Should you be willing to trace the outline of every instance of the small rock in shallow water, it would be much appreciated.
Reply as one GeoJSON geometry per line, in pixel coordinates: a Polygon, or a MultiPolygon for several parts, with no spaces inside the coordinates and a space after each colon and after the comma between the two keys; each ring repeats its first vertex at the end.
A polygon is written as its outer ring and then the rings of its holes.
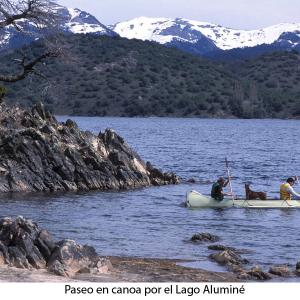
{"type": "Polygon", "coordinates": [[[197,233],[199,234],[194,234],[191,239],[191,241],[196,242],[216,242],[220,240],[220,238],[218,236],[210,234],[211,233],[197,233]]]}
{"type": "Polygon", "coordinates": [[[192,178],[191,178],[186,181],[189,183],[196,183],[196,179],[192,178]]]}
{"type": "Polygon", "coordinates": [[[248,260],[244,259],[238,254],[231,250],[224,250],[224,251],[212,254],[209,257],[218,263],[222,265],[228,265],[226,266],[236,265],[240,265],[247,264],[248,262],[248,260]]]}
{"type": "Polygon", "coordinates": [[[210,245],[209,244],[208,249],[218,251],[230,250],[234,252],[238,252],[240,251],[233,247],[230,247],[222,245],[210,245]]]}

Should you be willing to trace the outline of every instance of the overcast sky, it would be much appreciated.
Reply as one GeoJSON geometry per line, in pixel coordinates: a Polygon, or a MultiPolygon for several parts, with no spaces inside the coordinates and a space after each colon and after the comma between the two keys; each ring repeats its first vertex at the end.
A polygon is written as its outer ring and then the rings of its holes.
{"type": "Polygon", "coordinates": [[[78,8],[85,10],[97,17],[99,21],[107,25],[141,16],[156,17],[180,17],[194,20],[210,22],[233,28],[242,29],[256,29],[283,22],[300,22],[300,0],[57,0],[61,4],[69,7],[78,8]]]}

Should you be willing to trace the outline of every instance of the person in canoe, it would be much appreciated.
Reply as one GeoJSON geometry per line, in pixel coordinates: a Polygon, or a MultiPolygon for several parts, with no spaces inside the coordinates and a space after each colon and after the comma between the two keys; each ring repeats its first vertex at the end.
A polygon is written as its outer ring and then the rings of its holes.
{"type": "Polygon", "coordinates": [[[220,177],[212,186],[211,193],[211,197],[216,200],[218,201],[222,201],[223,200],[225,195],[229,195],[223,192],[223,188],[227,186],[229,182],[229,179],[225,180],[224,178],[220,177]]]}
{"type": "Polygon", "coordinates": [[[295,185],[295,181],[298,181],[298,178],[296,177],[294,178],[290,177],[290,179],[289,177],[285,183],[281,184],[280,189],[280,199],[283,200],[292,200],[293,196],[297,198],[295,199],[300,199],[300,194],[298,194],[293,188],[294,183],[295,185]]]}

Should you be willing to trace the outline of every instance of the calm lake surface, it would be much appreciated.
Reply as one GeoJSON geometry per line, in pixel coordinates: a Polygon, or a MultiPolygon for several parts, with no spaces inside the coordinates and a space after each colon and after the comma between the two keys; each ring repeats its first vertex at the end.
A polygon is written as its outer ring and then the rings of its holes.
{"type": "MultiPolygon", "coordinates": [[[[300,210],[294,209],[231,209],[217,210],[213,209],[191,210],[182,206],[187,190],[196,189],[204,193],[209,193],[212,181],[219,176],[225,176],[224,156],[228,156],[233,177],[233,189],[237,195],[244,196],[244,182],[252,182],[252,189],[266,191],[271,198],[279,197],[278,191],[280,183],[290,175],[300,175],[299,144],[300,121],[268,120],[215,120],[193,119],[143,118],[98,118],[74,117],[80,128],[97,133],[113,127],[144,159],[165,170],[172,170],[184,179],[193,178],[198,180],[198,184],[184,184],[176,186],[154,187],[129,192],[113,193],[102,193],[98,192],[54,195],[28,195],[0,196],[0,216],[14,216],[21,215],[35,220],[55,235],[57,239],[70,238],[82,243],[93,245],[101,255],[109,255],[191,259],[196,261],[195,266],[206,260],[210,252],[205,245],[194,245],[186,241],[196,232],[208,232],[221,236],[222,244],[250,250],[244,256],[254,264],[262,265],[266,270],[270,264],[294,264],[300,260],[300,210]]],[[[59,117],[63,122],[67,117],[59,117]]],[[[300,192],[300,187],[295,188],[300,192]]]]}

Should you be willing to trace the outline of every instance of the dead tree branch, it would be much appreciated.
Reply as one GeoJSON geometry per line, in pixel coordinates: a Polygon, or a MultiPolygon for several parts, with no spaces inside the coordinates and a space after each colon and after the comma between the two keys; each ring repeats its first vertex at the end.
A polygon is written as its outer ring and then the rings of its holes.
{"type": "MultiPolygon", "coordinates": [[[[51,36],[50,32],[54,32],[59,20],[59,15],[56,10],[56,6],[53,0],[0,0],[0,32],[13,26],[18,32],[22,32],[26,35],[31,33],[24,32],[24,24],[29,22],[34,24],[37,28],[46,30],[49,36],[51,36]]],[[[51,39],[47,37],[44,41],[45,48],[43,53],[35,58],[30,58],[33,56],[23,54],[22,59],[18,60],[20,62],[19,67],[19,73],[10,75],[0,74],[0,82],[13,83],[24,79],[27,75],[32,73],[39,74],[36,66],[44,62],[47,58],[56,57],[60,55],[62,51],[61,51],[60,47],[50,42],[51,39]],[[47,42],[52,45],[47,45],[47,42]]]]}
{"type": "Polygon", "coordinates": [[[0,73],[0,81],[9,83],[13,83],[24,79],[28,74],[33,73],[38,73],[35,68],[39,63],[43,63],[47,58],[54,57],[58,57],[60,54],[60,50],[56,50],[58,51],[53,51],[47,52],[32,60],[28,61],[28,60],[24,55],[20,61],[20,64],[21,70],[18,74],[14,75],[1,75],[0,73]]]}
{"type": "Polygon", "coordinates": [[[14,26],[17,31],[22,31],[22,27],[18,25],[17,21],[28,21],[33,22],[36,26],[43,27],[47,27],[56,23],[57,16],[52,2],[48,0],[0,0],[0,30],[12,25],[14,26]]]}

